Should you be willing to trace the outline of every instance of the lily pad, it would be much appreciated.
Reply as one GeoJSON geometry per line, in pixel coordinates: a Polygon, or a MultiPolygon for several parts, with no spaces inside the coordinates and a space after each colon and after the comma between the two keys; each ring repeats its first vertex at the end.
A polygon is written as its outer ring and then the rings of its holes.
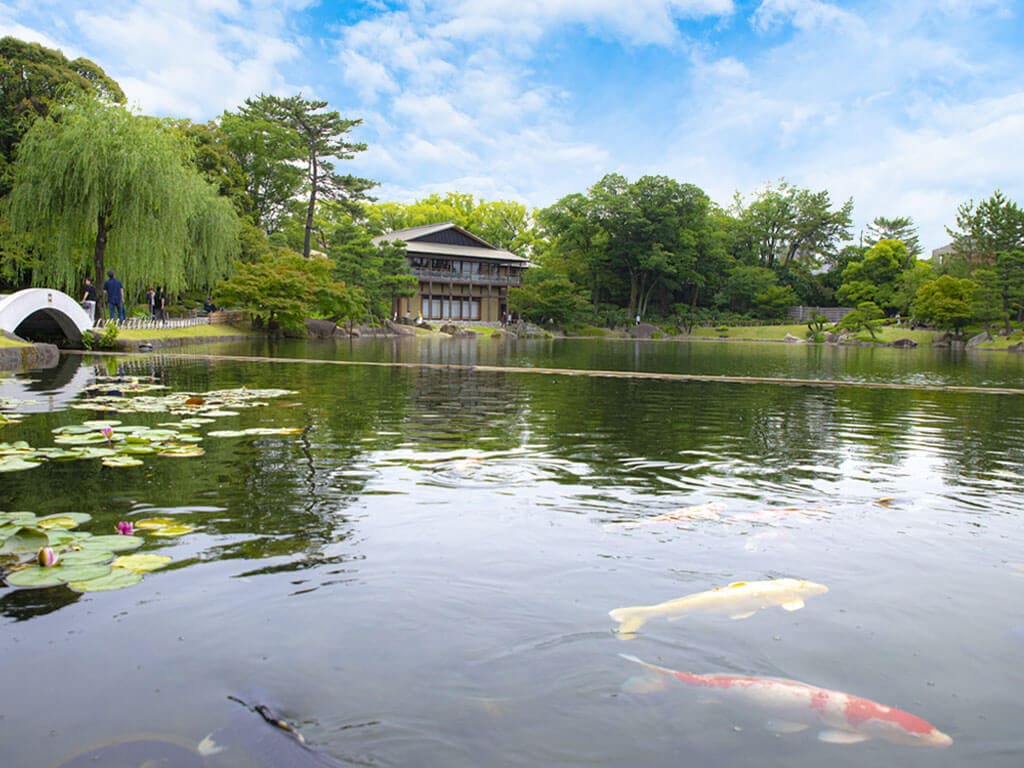
{"type": "Polygon", "coordinates": [[[137,521],[133,523],[134,527],[138,529],[148,530],[152,530],[179,525],[180,521],[174,518],[148,518],[137,521]]]}
{"type": "Polygon", "coordinates": [[[81,550],[62,553],[60,557],[60,562],[66,566],[74,566],[100,564],[107,564],[115,557],[114,553],[97,549],[95,550],[86,548],[81,550]]]}
{"type": "Polygon", "coordinates": [[[155,554],[139,554],[135,555],[127,555],[118,557],[111,563],[111,567],[115,569],[124,569],[138,573],[142,573],[154,571],[164,567],[173,560],[170,556],[155,554]]]}
{"type": "Polygon", "coordinates": [[[145,463],[139,459],[129,456],[113,456],[103,459],[102,466],[115,468],[120,467],[129,467],[140,466],[145,463]]]}
{"type": "Polygon", "coordinates": [[[49,570],[57,571],[59,576],[66,582],[79,581],[87,581],[105,576],[111,572],[111,566],[104,564],[79,564],[67,566],[63,564],[49,570]]]}
{"type": "Polygon", "coordinates": [[[176,524],[158,528],[152,531],[152,535],[158,537],[173,537],[183,535],[194,531],[194,527],[186,524],[176,524]]]}
{"type": "Polygon", "coordinates": [[[68,586],[73,590],[80,592],[92,592],[116,590],[137,584],[142,578],[142,574],[134,571],[121,568],[111,569],[108,575],[88,580],[69,582],[68,586]]]}
{"type": "Polygon", "coordinates": [[[6,581],[8,585],[18,587],[37,588],[57,586],[66,582],[57,572],[58,568],[46,568],[34,566],[8,574],[6,581]]]}
{"type": "Polygon", "coordinates": [[[42,547],[49,546],[50,542],[46,534],[41,531],[31,528],[22,527],[14,534],[6,538],[0,548],[0,553],[26,554],[38,551],[42,547]]]}
{"type": "Polygon", "coordinates": [[[197,457],[205,454],[205,450],[197,447],[183,447],[177,448],[169,448],[159,451],[158,456],[179,458],[190,457],[197,457]]]}
{"type": "Polygon", "coordinates": [[[96,429],[101,429],[105,427],[115,427],[121,425],[123,421],[117,420],[87,420],[81,425],[96,429]]]}
{"type": "Polygon", "coordinates": [[[116,534],[106,535],[94,536],[81,542],[82,548],[115,552],[124,551],[128,551],[139,548],[144,542],[143,537],[116,534]]]}
{"type": "Polygon", "coordinates": [[[92,519],[91,515],[84,513],[70,512],[61,514],[48,516],[38,519],[36,525],[44,529],[57,528],[70,529],[75,527],[92,519]]]}
{"type": "Polygon", "coordinates": [[[13,455],[0,458],[0,472],[14,472],[32,469],[40,466],[41,462],[35,461],[30,461],[20,456],[13,455]]]}

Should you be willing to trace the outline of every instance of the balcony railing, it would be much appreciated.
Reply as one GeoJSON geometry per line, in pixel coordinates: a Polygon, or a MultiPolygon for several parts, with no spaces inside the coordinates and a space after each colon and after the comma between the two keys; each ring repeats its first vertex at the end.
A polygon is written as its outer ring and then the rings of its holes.
{"type": "Polygon", "coordinates": [[[443,282],[480,283],[484,284],[518,286],[521,284],[521,275],[491,275],[475,273],[463,273],[451,271],[435,270],[418,267],[410,267],[412,274],[418,278],[443,282]]]}

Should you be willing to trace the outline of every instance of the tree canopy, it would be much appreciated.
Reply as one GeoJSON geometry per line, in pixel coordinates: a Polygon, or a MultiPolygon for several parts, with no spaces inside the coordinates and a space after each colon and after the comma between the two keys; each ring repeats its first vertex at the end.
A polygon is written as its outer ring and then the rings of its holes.
{"type": "Polygon", "coordinates": [[[225,274],[238,247],[238,220],[230,203],[186,164],[187,146],[161,121],[136,115],[123,107],[86,98],[53,109],[49,117],[37,120],[22,140],[12,172],[13,183],[7,206],[13,230],[31,232],[34,250],[40,255],[33,269],[34,282],[51,284],[76,293],[82,276],[91,273],[99,282],[107,267],[116,268],[130,292],[148,284],[164,285],[173,292],[189,285],[210,285],[225,274]]]}

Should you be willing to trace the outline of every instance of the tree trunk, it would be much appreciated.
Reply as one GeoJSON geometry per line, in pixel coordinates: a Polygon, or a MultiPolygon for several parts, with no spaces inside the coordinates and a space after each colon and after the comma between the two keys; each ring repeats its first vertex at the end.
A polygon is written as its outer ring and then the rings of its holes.
{"type": "Polygon", "coordinates": [[[314,155],[310,160],[310,176],[311,186],[310,195],[306,218],[303,253],[304,258],[309,258],[311,247],[311,238],[316,200],[318,183],[318,165],[314,155]]]}
{"type": "Polygon", "coordinates": [[[105,214],[101,212],[97,217],[97,233],[94,248],[93,267],[95,272],[94,285],[98,287],[102,286],[105,269],[105,251],[107,243],[108,233],[105,214]]]}

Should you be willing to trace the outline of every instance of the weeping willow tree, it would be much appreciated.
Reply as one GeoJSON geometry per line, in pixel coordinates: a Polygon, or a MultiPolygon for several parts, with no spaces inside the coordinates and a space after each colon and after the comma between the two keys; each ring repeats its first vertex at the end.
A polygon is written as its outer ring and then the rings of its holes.
{"type": "Polygon", "coordinates": [[[189,151],[175,132],[157,120],[137,115],[122,107],[83,98],[54,111],[47,119],[38,119],[22,140],[12,167],[12,189],[7,204],[12,230],[30,232],[37,255],[31,283],[61,288],[76,294],[81,278],[91,272],[99,285],[108,267],[115,269],[130,295],[146,285],[163,285],[173,293],[192,286],[209,286],[226,274],[238,248],[239,221],[229,201],[225,200],[185,162],[189,151]]]}

